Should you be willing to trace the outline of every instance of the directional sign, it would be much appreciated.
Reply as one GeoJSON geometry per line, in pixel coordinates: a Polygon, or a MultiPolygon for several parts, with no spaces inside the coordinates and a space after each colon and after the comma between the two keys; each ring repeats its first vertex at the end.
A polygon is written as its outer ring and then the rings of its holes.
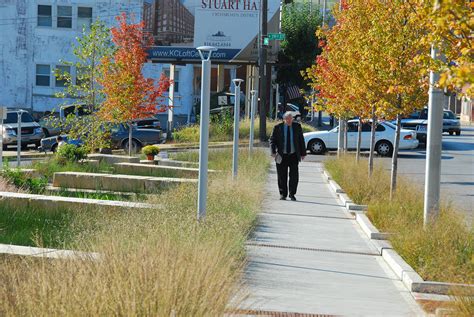
{"type": "Polygon", "coordinates": [[[269,33],[268,36],[269,40],[278,40],[280,41],[285,40],[285,34],[283,33],[269,33]]]}

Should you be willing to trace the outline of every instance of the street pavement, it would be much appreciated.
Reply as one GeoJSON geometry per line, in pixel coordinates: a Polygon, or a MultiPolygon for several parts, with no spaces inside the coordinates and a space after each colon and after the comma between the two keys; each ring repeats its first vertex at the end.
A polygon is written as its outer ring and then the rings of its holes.
{"type": "Polygon", "coordinates": [[[266,188],[267,194],[257,228],[247,247],[249,259],[245,279],[249,295],[240,307],[250,315],[258,315],[264,312],[273,312],[272,316],[289,314],[364,316],[418,316],[423,314],[410,293],[396,277],[361,230],[351,214],[350,216],[322,178],[320,163],[305,162],[300,165],[300,182],[296,202],[279,200],[275,167],[271,170],[266,188]]]}
{"type": "MultiPolygon", "coordinates": [[[[474,224],[474,126],[463,126],[461,136],[450,136],[447,134],[443,134],[441,176],[441,194],[444,199],[453,203],[466,218],[469,224],[474,224]]],[[[400,151],[399,158],[399,174],[407,177],[417,183],[423,188],[425,180],[426,148],[422,146],[417,149],[400,151]]],[[[377,157],[376,162],[381,162],[388,171],[391,169],[391,158],[385,158],[377,157]]],[[[307,161],[321,162],[331,156],[321,156],[309,155],[307,161]]]]}

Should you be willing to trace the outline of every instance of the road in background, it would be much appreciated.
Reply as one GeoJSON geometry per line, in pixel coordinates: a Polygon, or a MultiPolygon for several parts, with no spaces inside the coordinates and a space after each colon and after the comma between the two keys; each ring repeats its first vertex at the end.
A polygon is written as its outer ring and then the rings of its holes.
{"type": "MultiPolygon", "coordinates": [[[[441,194],[443,198],[454,203],[466,217],[469,223],[474,224],[474,126],[463,126],[461,136],[450,136],[447,134],[443,134],[443,146],[441,172],[441,194]]],[[[423,188],[425,179],[426,150],[423,146],[415,150],[400,151],[399,158],[399,175],[403,175],[420,184],[420,188],[423,188]]],[[[391,167],[391,158],[385,158],[377,157],[376,162],[381,162],[388,171],[391,167]]],[[[330,157],[329,155],[324,156],[308,155],[308,161],[321,161],[330,157]]]]}

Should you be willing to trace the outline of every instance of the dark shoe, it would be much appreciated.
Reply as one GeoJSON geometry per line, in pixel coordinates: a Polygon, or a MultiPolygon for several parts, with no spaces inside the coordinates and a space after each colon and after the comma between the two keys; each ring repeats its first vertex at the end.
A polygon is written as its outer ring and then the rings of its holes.
{"type": "Polygon", "coordinates": [[[288,196],[290,197],[291,201],[296,201],[296,197],[293,195],[288,196]]]}
{"type": "Polygon", "coordinates": [[[280,200],[286,200],[286,196],[280,195],[280,200]]]}

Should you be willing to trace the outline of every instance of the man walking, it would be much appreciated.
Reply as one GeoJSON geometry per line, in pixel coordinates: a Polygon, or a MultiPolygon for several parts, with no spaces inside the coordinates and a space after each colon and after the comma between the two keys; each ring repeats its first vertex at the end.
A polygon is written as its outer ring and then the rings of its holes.
{"type": "Polygon", "coordinates": [[[292,111],[286,111],[283,116],[283,122],[274,127],[270,140],[271,154],[275,158],[278,178],[278,184],[280,195],[280,200],[285,200],[288,195],[292,201],[296,200],[295,194],[297,190],[299,174],[298,171],[298,163],[306,157],[306,149],[301,125],[293,121],[292,111]],[[288,184],[288,169],[289,171],[289,187],[288,184]]]}

